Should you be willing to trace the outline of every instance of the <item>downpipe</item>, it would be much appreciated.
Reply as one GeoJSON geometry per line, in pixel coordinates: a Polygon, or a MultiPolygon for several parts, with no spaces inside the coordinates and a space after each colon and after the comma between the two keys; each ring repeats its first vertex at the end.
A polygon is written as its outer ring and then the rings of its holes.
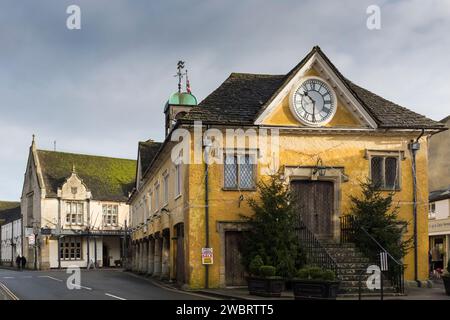
{"type": "Polygon", "coordinates": [[[418,278],[418,250],[417,246],[418,242],[417,225],[418,227],[417,218],[417,182],[416,159],[416,155],[420,148],[420,144],[419,140],[424,134],[424,128],[421,133],[415,140],[411,140],[408,146],[411,152],[412,156],[412,165],[413,187],[413,229],[414,237],[413,235],[414,251],[414,279],[419,287],[422,285],[418,278]]]}

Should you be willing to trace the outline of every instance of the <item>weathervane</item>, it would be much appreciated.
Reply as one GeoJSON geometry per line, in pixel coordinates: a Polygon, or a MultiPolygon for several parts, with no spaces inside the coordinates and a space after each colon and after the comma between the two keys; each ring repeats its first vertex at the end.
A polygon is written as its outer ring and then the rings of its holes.
{"type": "Polygon", "coordinates": [[[174,76],[179,78],[178,87],[178,92],[181,93],[181,87],[182,79],[186,73],[183,73],[183,70],[185,66],[185,62],[180,60],[179,60],[177,64],[178,73],[174,76]]]}

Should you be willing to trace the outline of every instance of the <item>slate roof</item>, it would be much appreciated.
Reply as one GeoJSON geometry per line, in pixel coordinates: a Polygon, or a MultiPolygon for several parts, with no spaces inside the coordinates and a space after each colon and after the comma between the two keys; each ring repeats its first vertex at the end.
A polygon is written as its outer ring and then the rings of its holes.
{"type": "Polygon", "coordinates": [[[20,202],[0,201],[0,224],[8,223],[12,221],[17,220],[21,218],[21,213],[20,202]]]}
{"type": "Polygon", "coordinates": [[[270,75],[233,73],[214,91],[197,106],[192,108],[186,116],[182,118],[180,122],[189,122],[200,120],[206,123],[210,123],[252,125],[257,118],[290,80],[294,77],[297,72],[309,59],[315,53],[320,54],[356,98],[377,123],[380,128],[417,128],[442,129],[446,127],[441,123],[434,121],[385,99],[353,83],[344,77],[324,54],[317,45],[303,60],[286,75],[270,75]]]}
{"type": "Polygon", "coordinates": [[[139,142],[138,149],[140,160],[141,167],[140,168],[141,171],[140,174],[142,178],[144,174],[150,165],[155,156],[161,147],[163,143],[152,141],[154,140],[148,140],[144,142],[139,142]]]}
{"type": "Polygon", "coordinates": [[[91,192],[93,200],[108,201],[127,201],[129,192],[131,192],[135,184],[136,162],[135,160],[122,159],[88,155],[77,154],[40,150],[36,150],[39,160],[48,197],[57,197],[57,191],[72,174],[73,164],[77,174],[83,181],[91,192]]]}
{"type": "Polygon", "coordinates": [[[439,190],[431,192],[430,191],[429,197],[429,201],[432,202],[441,200],[450,199],[450,186],[449,186],[445,189],[439,190]]]}

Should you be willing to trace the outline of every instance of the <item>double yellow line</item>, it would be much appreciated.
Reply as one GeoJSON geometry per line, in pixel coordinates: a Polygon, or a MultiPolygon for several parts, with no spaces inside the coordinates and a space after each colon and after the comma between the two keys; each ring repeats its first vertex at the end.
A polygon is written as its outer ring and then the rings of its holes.
{"type": "Polygon", "coordinates": [[[0,281],[0,291],[3,291],[9,299],[10,300],[19,300],[19,298],[10,290],[2,283],[0,281]]]}

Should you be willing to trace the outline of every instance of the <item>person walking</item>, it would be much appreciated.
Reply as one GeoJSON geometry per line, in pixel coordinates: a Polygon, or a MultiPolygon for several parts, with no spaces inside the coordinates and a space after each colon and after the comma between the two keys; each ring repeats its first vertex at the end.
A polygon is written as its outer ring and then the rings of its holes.
{"type": "Polygon", "coordinates": [[[16,258],[15,262],[16,260],[16,265],[19,270],[20,270],[21,266],[21,256],[19,255],[18,254],[16,258]]]}
{"type": "Polygon", "coordinates": [[[25,269],[25,268],[27,261],[24,255],[23,257],[22,255],[21,260],[21,266],[22,270],[25,269]]]}

